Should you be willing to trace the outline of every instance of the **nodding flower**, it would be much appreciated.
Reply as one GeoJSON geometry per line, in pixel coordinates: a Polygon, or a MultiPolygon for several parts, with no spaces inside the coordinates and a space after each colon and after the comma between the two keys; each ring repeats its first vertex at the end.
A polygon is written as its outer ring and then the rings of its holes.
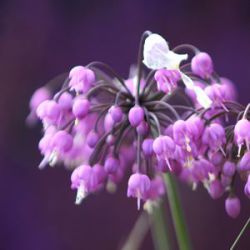
{"type": "Polygon", "coordinates": [[[77,93],[86,93],[91,87],[94,84],[95,80],[95,75],[93,71],[85,67],[81,66],[74,66],[76,67],[72,68],[69,74],[69,80],[70,78],[69,85],[70,89],[75,91],[77,93]]]}
{"type": "Polygon", "coordinates": [[[202,141],[205,145],[209,146],[210,150],[215,151],[221,150],[221,151],[225,156],[225,153],[223,147],[223,146],[226,142],[226,138],[225,131],[222,125],[221,125],[217,123],[211,123],[210,125],[205,128],[204,133],[202,137],[202,141]]]}
{"type": "Polygon", "coordinates": [[[199,52],[192,58],[191,63],[191,68],[193,73],[203,78],[209,78],[213,72],[213,63],[211,57],[205,52],[199,52]]]}
{"type": "Polygon", "coordinates": [[[171,49],[164,38],[155,33],[145,32],[142,37],[138,57],[138,63],[132,75],[127,80],[115,72],[109,65],[96,61],[84,66],[73,67],[61,83],[61,87],[48,85],[36,91],[30,101],[31,112],[43,123],[43,136],[38,145],[43,158],[39,166],[40,170],[46,166],[64,165],[66,169],[71,170],[71,188],[77,190],[76,204],[80,204],[85,197],[106,187],[107,191],[114,192],[118,184],[129,175],[127,191],[127,196],[137,198],[137,207],[140,208],[141,201],[145,202],[145,206],[159,203],[165,191],[164,175],[174,175],[194,188],[198,185],[205,187],[212,198],[216,199],[227,193],[225,208],[229,216],[236,217],[240,211],[240,203],[235,193],[237,182],[233,181],[238,174],[245,180],[245,194],[250,198],[250,123],[248,119],[249,104],[246,108],[237,102],[234,88],[229,80],[219,77],[215,72],[213,62],[208,54],[191,45],[183,44],[171,49]],[[191,57],[190,49],[194,52],[195,56],[191,57]],[[236,156],[238,146],[238,159],[236,156]],[[224,119],[228,116],[231,120],[224,119]]]}
{"type": "Polygon", "coordinates": [[[238,157],[240,156],[241,150],[243,145],[245,144],[247,148],[248,152],[250,149],[250,144],[249,146],[250,140],[250,121],[249,121],[246,119],[240,119],[236,124],[234,130],[235,142],[237,143],[238,147],[238,157]]]}
{"type": "Polygon", "coordinates": [[[131,175],[128,181],[127,196],[137,198],[137,208],[139,211],[140,207],[140,203],[141,199],[144,200],[146,199],[147,192],[150,190],[151,182],[148,176],[143,174],[138,173],[134,173],[136,174],[131,175]]]}
{"type": "Polygon", "coordinates": [[[241,209],[241,205],[240,200],[239,198],[235,196],[231,196],[231,197],[229,196],[225,201],[225,209],[228,215],[233,218],[237,218],[239,216],[241,209]]]}
{"type": "Polygon", "coordinates": [[[172,169],[171,166],[170,162],[169,160],[173,157],[175,150],[175,146],[176,148],[174,141],[168,136],[160,136],[156,138],[153,143],[153,149],[155,153],[159,159],[163,159],[167,162],[166,163],[170,170],[172,169]]]}
{"type": "Polygon", "coordinates": [[[160,69],[161,70],[157,70],[154,76],[155,79],[157,83],[157,89],[167,94],[170,94],[173,90],[177,88],[177,82],[181,79],[181,75],[179,71],[178,70],[174,70],[160,69]]]}

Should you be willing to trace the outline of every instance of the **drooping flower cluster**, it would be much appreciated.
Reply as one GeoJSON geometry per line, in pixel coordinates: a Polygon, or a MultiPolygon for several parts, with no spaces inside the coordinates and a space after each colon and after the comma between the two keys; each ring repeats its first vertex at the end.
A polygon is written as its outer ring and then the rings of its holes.
{"type": "Polygon", "coordinates": [[[234,191],[235,178],[242,178],[245,183],[244,193],[250,198],[250,135],[249,106],[245,107],[235,101],[236,94],[233,84],[225,78],[219,77],[215,71],[213,61],[207,53],[201,52],[194,46],[185,44],[170,50],[167,41],[159,35],[146,32],[142,36],[136,75],[126,80],[116,74],[112,68],[102,62],[94,62],[84,66],[77,66],[71,69],[59,86],[41,88],[35,92],[30,102],[32,120],[39,118],[43,124],[43,136],[38,145],[43,158],[38,168],[43,168],[47,165],[54,166],[61,163],[66,167],[73,170],[71,178],[71,188],[77,190],[76,205],[88,195],[101,189],[105,186],[111,190],[129,173],[127,196],[137,198],[138,210],[142,201],[149,205],[157,203],[165,192],[163,174],[173,174],[189,184],[194,189],[199,185],[204,186],[212,198],[216,199],[226,195],[225,208],[228,215],[234,218],[240,213],[240,201],[234,191]],[[147,68],[142,72],[143,63],[147,68]],[[190,53],[178,54],[186,50],[190,53]],[[55,92],[51,99],[52,88],[55,92]]]}

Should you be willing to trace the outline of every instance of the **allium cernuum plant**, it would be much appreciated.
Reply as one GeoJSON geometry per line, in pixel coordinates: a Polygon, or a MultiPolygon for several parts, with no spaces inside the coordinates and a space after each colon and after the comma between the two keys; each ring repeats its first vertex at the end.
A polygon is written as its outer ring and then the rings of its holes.
{"type": "Polygon", "coordinates": [[[71,188],[76,190],[76,204],[80,204],[85,197],[104,188],[112,190],[129,174],[126,196],[136,198],[138,210],[144,203],[144,208],[149,209],[156,205],[162,198],[167,189],[164,183],[164,175],[174,175],[194,189],[199,185],[204,187],[212,199],[225,198],[225,209],[228,215],[235,219],[239,214],[241,209],[240,201],[235,192],[235,179],[238,178],[245,182],[244,194],[250,198],[250,135],[249,106],[245,107],[236,101],[236,94],[234,86],[231,81],[218,75],[215,70],[215,65],[210,55],[189,44],[183,44],[171,49],[165,39],[157,34],[145,32],[142,37],[139,49],[137,66],[127,80],[120,76],[109,66],[101,62],[93,62],[84,66],[75,66],[67,73],[60,76],[35,92],[30,103],[31,113],[27,119],[30,124],[35,122],[38,117],[43,123],[43,136],[38,144],[43,158],[39,167],[63,165],[72,171],[71,180],[71,188]]]}

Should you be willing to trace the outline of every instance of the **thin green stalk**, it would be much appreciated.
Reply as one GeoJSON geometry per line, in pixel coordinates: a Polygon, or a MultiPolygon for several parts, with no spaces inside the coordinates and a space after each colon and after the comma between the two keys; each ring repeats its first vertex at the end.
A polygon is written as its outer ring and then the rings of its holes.
{"type": "Polygon", "coordinates": [[[164,179],[166,186],[167,194],[170,208],[174,226],[178,243],[179,247],[180,250],[191,250],[191,244],[189,238],[188,231],[186,227],[185,218],[184,220],[183,210],[178,193],[176,182],[173,176],[169,173],[164,175],[164,179]]]}
{"type": "Polygon", "coordinates": [[[171,244],[169,236],[169,231],[167,226],[168,224],[164,215],[166,213],[163,202],[157,207],[154,207],[151,216],[152,221],[151,224],[151,229],[153,241],[155,248],[155,250],[171,250],[171,244]]]}
{"type": "Polygon", "coordinates": [[[244,232],[246,230],[250,223],[250,216],[240,232],[233,244],[230,249],[231,250],[235,249],[236,244],[237,244],[244,232]]]}

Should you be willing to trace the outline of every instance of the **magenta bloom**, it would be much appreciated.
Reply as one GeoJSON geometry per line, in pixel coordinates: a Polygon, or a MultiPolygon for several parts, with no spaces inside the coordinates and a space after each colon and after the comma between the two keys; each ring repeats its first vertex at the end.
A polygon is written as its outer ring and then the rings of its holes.
{"type": "Polygon", "coordinates": [[[233,218],[237,218],[239,216],[241,209],[240,201],[238,197],[230,197],[225,200],[225,209],[228,215],[233,218]]]}
{"type": "Polygon", "coordinates": [[[208,96],[213,102],[212,106],[215,107],[219,107],[221,106],[224,110],[228,111],[228,110],[223,103],[224,101],[229,100],[230,96],[230,94],[226,92],[227,89],[221,84],[213,84],[211,85],[210,85],[205,88],[205,92],[208,96]]]}
{"type": "Polygon", "coordinates": [[[59,131],[53,136],[52,141],[52,147],[57,151],[63,153],[68,152],[71,148],[73,144],[73,140],[71,135],[65,131],[59,131]]]}
{"type": "Polygon", "coordinates": [[[72,172],[71,179],[71,188],[73,189],[77,189],[77,193],[76,202],[75,202],[77,205],[81,203],[81,202],[88,194],[90,192],[94,191],[99,183],[98,181],[97,172],[92,168],[88,165],[81,165],[72,172]]]}
{"type": "Polygon", "coordinates": [[[61,113],[61,109],[60,105],[56,102],[52,100],[46,100],[39,105],[36,111],[37,116],[42,120],[43,120],[45,127],[49,125],[56,125],[60,117],[61,113]]]}
{"type": "Polygon", "coordinates": [[[239,153],[240,155],[241,148],[244,143],[246,144],[248,151],[250,148],[249,144],[250,140],[250,122],[246,119],[241,119],[236,123],[234,131],[235,138],[235,142],[238,144],[239,148],[239,153]]]}
{"type": "Polygon", "coordinates": [[[192,173],[194,180],[198,182],[201,181],[201,182],[209,178],[209,173],[213,173],[215,169],[215,168],[212,163],[211,163],[205,159],[201,159],[193,162],[192,173]]]}
{"type": "Polygon", "coordinates": [[[250,175],[248,175],[248,178],[244,188],[245,195],[250,199],[250,175]]]}
{"type": "Polygon", "coordinates": [[[210,195],[213,199],[217,199],[221,197],[223,195],[224,191],[224,189],[220,181],[216,179],[217,180],[215,180],[210,183],[208,191],[210,195]]]}
{"type": "Polygon", "coordinates": [[[37,117],[36,110],[41,103],[45,101],[50,99],[51,97],[51,91],[46,87],[42,87],[38,89],[33,93],[33,94],[30,100],[29,107],[30,105],[30,113],[28,117],[27,118],[27,122],[29,125],[33,125],[37,120],[37,117]]]}
{"type": "Polygon", "coordinates": [[[142,136],[146,136],[147,135],[149,131],[149,127],[147,122],[143,120],[136,128],[137,133],[142,136]]]}
{"type": "Polygon", "coordinates": [[[249,171],[250,169],[250,152],[246,152],[241,159],[238,164],[238,169],[242,171],[249,171]]]}
{"type": "Polygon", "coordinates": [[[221,125],[217,123],[213,123],[206,127],[206,128],[202,137],[202,142],[210,147],[210,149],[215,150],[222,149],[222,147],[226,141],[225,131],[222,125],[221,125]]]}
{"type": "Polygon", "coordinates": [[[177,86],[177,83],[181,78],[180,72],[176,70],[159,69],[161,70],[157,70],[154,77],[157,83],[157,89],[167,94],[171,93],[177,86]]]}
{"type": "Polygon", "coordinates": [[[72,107],[73,102],[73,98],[72,95],[67,92],[66,92],[62,94],[58,100],[58,103],[63,111],[67,112],[71,112],[70,111],[72,107]]]}
{"type": "Polygon", "coordinates": [[[146,199],[146,195],[150,188],[151,183],[149,177],[146,175],[138,173],[134,173],[136,174],[131,175],[128,182],[127,196],[137,198],[137,205],[138,211],[140,208],[140,200],[143,199],[143,200],[146,199]]]}
{"type": "Polygon", "coordinates": [[[232,162],[228,161],[226,161],[223,166],[223,174],[227,176],[232,177],[235,173],[236,169],[236,165],[232,162]]]}
{"type": "Polygon", "coordinates": [[[77,66],[73,68],[72,68],[69,74],[69,76],[70,80],[69,85],[71,88],[71,90],[73,90],[79,93],[86,93],[91,87],[91,86],[95,81],[95,75],[93,71],[89,69],[82,66],[77,66]]]}
{"type": "Polygon", "coordinates": [[[211,58],[208,54],[204,52],[201,52],[194,56],[191,62],[191,66],[193,73],[194,73],[199,76],[203,78],[207,78],[212,74],[213,70],[213,63],[211,58]]]}
{"type": "Polygon", "coordinates": [[[152,139],[145,139],[142,144],[142,149],[145,155],[148,156],[152,156],[154,152],[153,149],[153,144],[154,140],[152,139]]]}
{"type": "Polygon", "coordinates": [[[88,114],[90,107],[89,101],[85,99],[76,99],[78,100],[74,100],[76,101],[74,102],[72,111],[75,117],[79,119],[82,119],[88,114]]]}
{"type": "Polygon", "coordinates": [[[142,108],[138,106],[134,106],[134,107],[130,109],[128,116],[130,123],[132,127],[136,127],[140,125],[140,124],[144,119],[144,112],[143,108],[142,108]]]}
{"type": "Polygon", "coordinates": [[[109,110],[110,115],[112,118],[115,124],[116,123],[117,123],[121,121],[123,117],[123,113],[121,108],[118,106],[112,106],[109,110]]]}
{"type": "Polygon", "coordinates": [[[120,165],[119,159],[116,158],[112,156],[109,156],[106,160],[104,166],[105,171],[110,174],[113,174],[119,169],[120,165]]]}
{"type": "Polygon", "coordinates": [[[176,148],[174,141],[168,136],[160,136],[155,139],[153,143],[153,149],[155,153],[160,159],[164,159],[166,161],[167,165],[171,171],[171,166],[169,160],[169,159],[173,157],[175,150],[175,146],[176,148]]]}
{"type": "Polygon", "coordinates": [[[99,135],[94,131],[90,131],[87,136],[87,137],[86,141],[89,147],[94,148],[97,143],[99,139],[99,135]]]}

